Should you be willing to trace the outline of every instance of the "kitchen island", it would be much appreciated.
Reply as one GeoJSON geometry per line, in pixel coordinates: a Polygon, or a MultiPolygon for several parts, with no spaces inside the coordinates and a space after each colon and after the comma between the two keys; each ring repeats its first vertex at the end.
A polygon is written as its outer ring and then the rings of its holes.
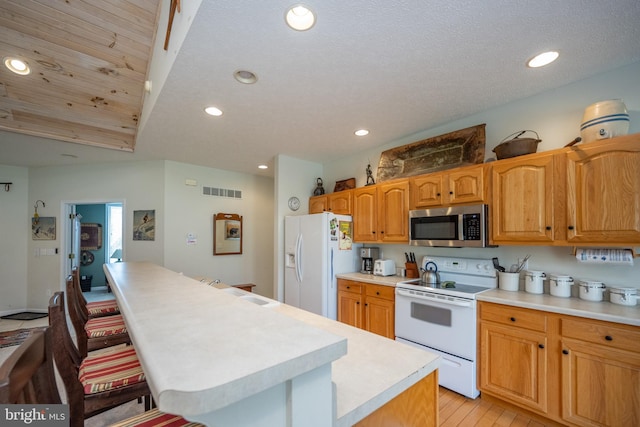
{"type": "Polygon", "coordinates": [[[115,295],[159,409],[210,425],[293,426],[349,426],[380,413],[389,416],[385,408],[418,389],[430,399],[422,399],[410,406],[430,424],[437,425],[437,356],[253,294],[245,294],[237,289],[217,289],[151,263],[128,263],[105,264],[105,271],[115,295]]]}

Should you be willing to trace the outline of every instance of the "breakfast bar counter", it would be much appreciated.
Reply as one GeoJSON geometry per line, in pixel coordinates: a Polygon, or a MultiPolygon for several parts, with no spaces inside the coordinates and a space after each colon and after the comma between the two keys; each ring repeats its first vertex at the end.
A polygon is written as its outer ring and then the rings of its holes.
{"type": "Polygon", "coordinates": [[[188,419],[218,426],[286,426],[350,426],[375,413],[379,408],[430,378],[436,378],[433,386],[435,407],[437,411],[437,378],[438,356],[416,349],[239,289],[218,289],[151,263],[143,262],[105,264],[105,271],[119,305],[159,410],[182,415],[188,419]]]}

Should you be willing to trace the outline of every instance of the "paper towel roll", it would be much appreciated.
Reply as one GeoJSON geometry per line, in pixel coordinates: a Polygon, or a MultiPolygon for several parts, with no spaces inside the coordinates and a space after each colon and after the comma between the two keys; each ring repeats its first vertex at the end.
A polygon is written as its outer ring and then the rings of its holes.
{"type": "Polygon", "coordinates": [[[633,265],[633,254],[631,250],[627,249],[576,249],[576,257],[579,262],[592,263],[601,263],[620,264],[633,265]]]}

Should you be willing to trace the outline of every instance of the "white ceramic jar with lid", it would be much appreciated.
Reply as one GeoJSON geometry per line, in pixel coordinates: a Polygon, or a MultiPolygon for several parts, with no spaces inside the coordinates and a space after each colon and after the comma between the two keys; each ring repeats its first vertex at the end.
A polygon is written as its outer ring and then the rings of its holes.
{"type": "Polygon", "coordinates": [[[602,301],[604,292],[606,288],[604,284],[599,281],[584,280],[579,282],[579,297],[584,300],[593,301],[602,301]]]}
{"type": "Polygon", "coordinates": [[[543,281],[547,278],[543,271],[538,271],[528,270],[525,274],[525,291],[529,293],[538,294],[542,294],[544,291],[543,281]]]}
{"type": "Polygon", "coordinates": [[[550,294],[557,297],[565,297],[563,298],[571,297],[571,292],[574,281],[572,277],[567,275],[555,274],[549,274],[549,283],[550,281],[549,290],[550,294]]]}
{"type": "Polygon", "coordinates": [[[638,289],[634,288],[613,288],[613,287],[609,289],[609,296],[610,302],[620,305],[633,306],[637,305],[638,295],[638,289]]]}

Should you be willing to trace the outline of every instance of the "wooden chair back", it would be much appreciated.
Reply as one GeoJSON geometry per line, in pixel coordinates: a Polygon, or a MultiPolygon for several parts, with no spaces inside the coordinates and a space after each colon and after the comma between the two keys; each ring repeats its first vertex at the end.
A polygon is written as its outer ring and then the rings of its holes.
{"type": "Polygon", "coordinates": [[[67,308],[71,322],[75,332],[78,352],[84,358],[88,353],[88,339],[89,339],[85,330],[85,324],[87,323],[87,319],[82,314],[77,300],[75,297],[74,280],[72,275],[66,278],[66,290],[67,308]]]}
{"type": "Polygon", "coordinates": [[[56,383],[52,357],[50,350],[52,343],[52,332],[50,328],[35,328],[27,339],[15,349],[0,367],[0,403],[7,404],[57,404],[61,402],[56,383]]]}

